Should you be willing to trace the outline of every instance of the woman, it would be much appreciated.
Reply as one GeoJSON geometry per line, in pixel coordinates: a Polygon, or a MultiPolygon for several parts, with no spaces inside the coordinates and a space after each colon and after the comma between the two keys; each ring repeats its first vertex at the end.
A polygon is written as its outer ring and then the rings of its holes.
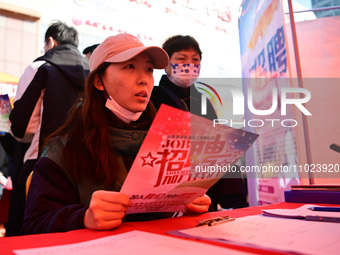
{"type": "MultiPolygon", "coordinates": [[[[76,229],[87,228],[99,230],[109,230],[118,226],[125,220],[145,220],[156,217],[166,217],[170,214],[155,215],[143,214],[125,217],[125,213],[131,204],[129,197],[119,192],[139,148],[155,115],[156,111],[149,101],[154,84],[153,68],[163,69],[168,65],[169,60],[165,51],[158,47],[146,47],[134,36],[127,34],[121,34],[108,38],[96,48],[90,59],[90,73],[85,83],[85,90],[84,94],[75,105],[67,122],[48,139],[41,157],[34,168],[34,172],[27,199],[23,230],[23,234],[69,231],[76,229]],[[132,139],[132,134],[138,132],[143,139],[136,141],[132,139]]],[[[207,211],[210,203],[209,197],[204,196],[198,198],[190,204],[186,205],[187,213],[198,213],[207,211]]]]}

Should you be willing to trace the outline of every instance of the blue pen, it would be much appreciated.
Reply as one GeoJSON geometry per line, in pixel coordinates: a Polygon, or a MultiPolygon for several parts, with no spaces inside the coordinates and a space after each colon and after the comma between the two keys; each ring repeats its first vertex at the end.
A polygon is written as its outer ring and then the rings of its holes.
{"type": "Polygon", "coordinates": [[[340,212],[340,207],[312,207],[308,208],[309,210],[318,211],[325,211],[336,212],[340,212]]]}

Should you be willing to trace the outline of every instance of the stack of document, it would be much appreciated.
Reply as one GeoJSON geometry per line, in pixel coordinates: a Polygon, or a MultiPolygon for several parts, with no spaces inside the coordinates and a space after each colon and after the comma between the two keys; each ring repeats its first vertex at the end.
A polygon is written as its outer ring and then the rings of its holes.
{"type": "Polygon", "coordinates": [[[311,204],[307,204],[296,209],[276,209],[262,210],[264,216],[270,216],[286,218],[302,219],[314,221],[332,222],[336,223],[340,223],[340,207],[323,207],[311,204]]]}
{"type": "Polygon", "coordinates": [[[286,202],[305,203],[313,203],[336,204],[340,204],[340,184],[334,185],[324,185],[293,185],[290,190],[284,192],[286,202]]]}
{"type": "Polygon", "coordinates": [[[326,184],[328,185],[320,184],[312,184],[310,185],[292,185],[291,188],[292,191],[329,191],[340,191],[340,185],[336,184],[326,184]]]}
{"type": "Polygon", "coordinates": [[[161,253],[163,255],[170,255],[177,254],[190,255],[209,254],[222,255],[227,254],[242,255],[249,254],[244,252],[202,243],[194,242],[193,241],[180,239],[167,236],[144,232],[135,230],[121,234],[113,235],[89,241],[71,244],[37,248],[30,249],[14,250],[14,254],[19,255],[34,255],[38,254],[43,255],[90,255],[94,254],[107,255],[134,254],[140,254],[157,255],[161,253]]]}
{"type": "Polygon", "coordinates": [[[247,216],[223,223],[210,226],[206,225],[193,228],[184,229],[170,232],[170,234],[190,238],[207,240],[225,243],[232,243],[245,246],[257,247],[262,249],[314,255],[335,254],[339,254],[340,246],[339,238],[340,234],[340,224],[330,222],[310,221],[306,220],[308,215],[315,217],[319,214],[326,215],[340,215],[340,212],[318,212],[308,209],[306,209],[315,205],[308,205],[297,209],[282,209],[264,210],[264,215],[258,215],[252,216],[247,216]],[[265,215],[275,216],[277,217],[266,217],[265,215]]]}

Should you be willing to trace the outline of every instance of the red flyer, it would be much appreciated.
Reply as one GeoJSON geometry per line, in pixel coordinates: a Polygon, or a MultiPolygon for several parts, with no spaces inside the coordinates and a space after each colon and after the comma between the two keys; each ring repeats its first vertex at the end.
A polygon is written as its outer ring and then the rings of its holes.
{"type": "Polygon", "coordinates": [[[236,162],[255,141],[258,135],[242,130],[215,123],[211,120],[162,104],[157,114],[122,187],[121,192],[130,196],[132,204],[127,213],[164,212],[177,212],[184,209],[184,205],[191,202],[196,198],[203,195],[211,186],[227,173],[234,171],[230,163],[236,162]]]}

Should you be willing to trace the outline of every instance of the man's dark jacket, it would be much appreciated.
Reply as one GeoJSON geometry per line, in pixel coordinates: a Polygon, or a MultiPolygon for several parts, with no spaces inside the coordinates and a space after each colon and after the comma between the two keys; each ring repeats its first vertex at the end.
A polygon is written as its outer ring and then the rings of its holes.
{"type": "MultiPolygon", "coordinates": [[[[40,121],[39,148],[39,153],[42,149],[44,139],[62,125],[66,121],[69,110],[75,102],[77,98],[84,89],[84,81],[89,72],[89,67],[88,60],[82,56],[76,47],[71,45],[61,45],[51,49],[43,56],[34,61],[46,61],[46,63],[42,64],[37,71],[33,79],[23,94],[21,98],[14,103],[14,107],[10,115],[11,126],[11,130],[15,137],[20,138],[24,137],[29,122],[35,107],[40,97],[41,93],[44,93],[42,109],[42,113],[40,121]]],[[[16,177],[13,181],[13,188],[10,205],[8,222],[6,228],[6,236],[20,235],[23,219],[26,200],[25,193],[26,180],[32,170],[34,165],[38,159],[27,159],[23,165],[15,168],[14,173],[16,177]]]]}
{"type": "Polygon", "coordinates": [[[80,54],[77,48],[71,45],[62,45],[53,48],[34,61],[42,60],[47,61],[38,70],[35,76],[20,99],[14,103],[14,107],[10,115],[11,126],[11,130],[14,135],[19,138],[23,137],[36,104],[43,90],[44,90],[43,108],[40,133],[39,148],[41,149],[43,139],[54,131],[64,123],[67,117],[68,112],[78,96],[84,89],[84,81],[89,72],[88,60],[80,54]]]}

